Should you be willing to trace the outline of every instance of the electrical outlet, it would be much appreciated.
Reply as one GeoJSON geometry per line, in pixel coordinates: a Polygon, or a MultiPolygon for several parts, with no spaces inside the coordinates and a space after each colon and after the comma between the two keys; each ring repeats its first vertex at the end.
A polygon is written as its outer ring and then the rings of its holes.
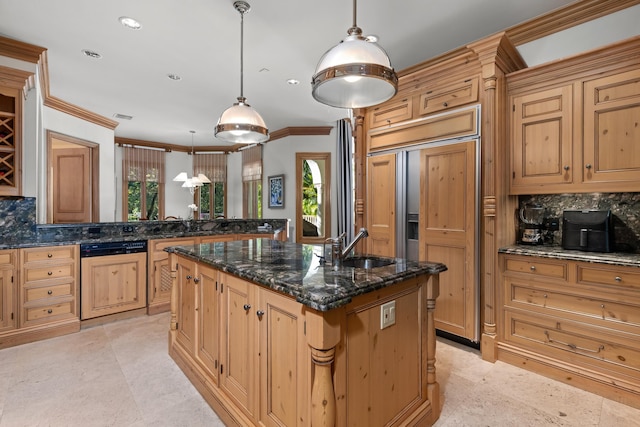
{"type": "Polygon", "coordinates": [[[134,231],[134,227],[131,225],[127,225],[123,226],[123,232],[126,233],[133,233],[134,231]]]}
{"type": "Polygon", "coordinates": [[[380,328],[382,329],[386,328],[395,324],[395,318],[396,314],[395,309],[395,301],[392,301],[381,305],[380,310],[380,328]]]}

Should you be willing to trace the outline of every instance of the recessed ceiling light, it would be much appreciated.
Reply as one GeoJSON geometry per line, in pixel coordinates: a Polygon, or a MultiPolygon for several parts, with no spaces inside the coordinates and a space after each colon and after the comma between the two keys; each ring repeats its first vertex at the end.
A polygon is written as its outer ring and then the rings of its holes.
{"type": "Polygon", "coordinates": [[[299,80],[295,79],[291,78],[293,79],[288,79],[287,82],[288,84],[293,85],[298,85],[300,83],[299,80]]]}
{"type": "Polygon", "coordinates": [[[136,20],[132,18],[124,16],[120,16],[122,17],[118,18],[119,22],[125,27],[130,29],[137,30],[141,28],[141,24],[136,20]]]}
{"type": "Polygon", "coordinates": [[[177,81],[183,80],[182,79],[179,75],[171,73],[166,75],[168,76],[167,77],[172,80],[177,81]]]}
{"type": "Polygon", "coordinates": [[[86,56],[95,59],[101,59],[102,57],[102,55],[94,51],[92,51],[87,49],[83,49],[81,52],[86,56]]]}
{"type": "Polygon", "coordinates": [[[113,116],[116,118],[126,120],[132,120],[133,116],[123,114],[119,113],[115,113],[113,116]]]}

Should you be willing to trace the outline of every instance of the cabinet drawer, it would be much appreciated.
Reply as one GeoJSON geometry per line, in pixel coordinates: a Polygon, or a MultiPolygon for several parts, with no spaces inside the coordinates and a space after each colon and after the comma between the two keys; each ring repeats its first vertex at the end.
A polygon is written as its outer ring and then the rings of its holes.
{"type": "Polygon", "coordinates": [[[582,265],[578,265],[577,276],[577,283],[593,285],[602,285],[624,287],[640,290],[640,272],[636,269],[633,271],[618,267],[597,267],[582,265]]]}
{"type": "Polygon", "coordinates": [[[64,296],[69,296],[70,298],[73,294],[72,289],[72,283],[63,284],[51,286],[37,287],[32,287],[25,289],[25,302],[40,300],[64,296]]]}
{"type": "Polygon", "coordinates": [[[585,364],[636,376],[640,373],[640,342],[622,334],[618,335],[608,333],[603,329],[575,322],[567,321],[553,317],[537,316],[507,311],[505,315],[505,337],[506,341],[528,348],[539,353],[578,364],[585,364]]]}
{"type": "Polygon", "coordinates": [[[150,241],[148,246],[149,252],[153,257],[153,259],[161,259],[168,258],[168,253],[163,251],[165,248],[173,246],[193,245],[197,244],[197,238],[180,238],[176,239],[163,239],[150,241]]]}
{"type": "Polygon", "coordinates": [[[478,77],[466,79],[445,87],[424,93],[420,97],[419,114],[424,115],[431,114],[451,108],[479,101],[478,100],[479,95],[478,88],[478,77]]]}
{"type": "Polygon", "coordinates": [[[55,265],[39,268],[29,268],[24,270],[25,278],[24,277],[25,282],[29,282],[37,280],[48,279],[53,279],[65,277],[73,277],[74,271],[73,265],[69,264],[63,265],[55,265]]]}
{"type": "Polygon", "coordinates": [[[58,320],[61,318],[66,318],[74,315],[74,311],[75,300],[69,300],[41,306],[27,307],[24,308],[23,313],[22,325],[27,326],[34,323],[44,323],[48,321],[58,320]]]}
{"type": "Polygon", "coordinates": [[[568,277],[568,265],[566,262],[545,260],[533,257],[523,258],[513,258],[507,257],[505,260],[505,272],[518,273],[522,273],[531,276],[535,276],[556,279],[566,281],[568,277]]]}
{"type": "Polygon", "coordinates": [[[370,110],[370,128],[375,128],[385,126],[403,121],[410,120],[412,117],[413,102],[411,97],[407,97],[399,102],[395,102],[391,104],[375,107],[370,110]]]}
{"type": "Polygon", "coordinates": [[[36,248],[23,249],[24,258],[23,262],[28,263],[41,261],[65,259],[74,259],[75,246],[60,246],[58,247],[36,248]]]}
{"type": "Polygon", "coordinates": [[[609,299],[604,295],[598,297],[587,292],[583,292],[573,287],[557,286],[538,284],[521,283],[516,280],[506,280],[505,305],[557,316],[569,316],[573,315],[575,319],[588,322],[599,322],[601,326],[612,327],[620,327],[630,332],[637,332],[636,328],[640,325],[640,305],[637,297],[632,301],[621,295],[611,294],[609,299]]]}

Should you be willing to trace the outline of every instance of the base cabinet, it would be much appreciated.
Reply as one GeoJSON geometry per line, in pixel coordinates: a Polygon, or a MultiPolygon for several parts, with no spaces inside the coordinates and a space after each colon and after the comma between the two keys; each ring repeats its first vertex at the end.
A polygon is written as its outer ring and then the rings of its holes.
{"type": "Polygon", "coordinates": [[[17,277],[16,271],[17,257],[17,250],[0,250],[0,333],[9,330],[15,329],[17,325],[16,293],[17,277]]]}
{"type": "Polygon", "coordinates": [[[146,253],[134,253],[130,254],[83,258],[81,262],[82,299],[82,319],[84,320],[146,307],[146,264],[147,260],[146,253]]]}
{"type": "Polygon", "coordinates": [[[502,317],[498,358],[588,390],[635,407],[640,407],[640,268],[550,259],[527,256],[501,254],[499,259],[502,275],[502,317]]]}
{"type": "Polygon", "coordinates": [[[173,282],[171,306],[171,328],[169,336],[169,353],[226,425],[278,426],[345,425],[364,426],[377,425],[400,426],[430,426],[439,416],[439,391],[435,376],[435,333],[433,315],[437,293],[437,278],[419,277],[354,299],[352,304],[327,312],[318,312],[297,302],[293,298],[235,276],[172,253],[171,260],[173,282]],[[396,324],[380,330],[381,304],[395,301],[396,324]]]}

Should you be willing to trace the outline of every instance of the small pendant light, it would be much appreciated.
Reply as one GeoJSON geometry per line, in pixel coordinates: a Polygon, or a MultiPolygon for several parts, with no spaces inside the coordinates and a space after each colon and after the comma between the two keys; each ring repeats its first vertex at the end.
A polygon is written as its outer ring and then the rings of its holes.
{"type": "Polygon", "coordinates": [[[312,80],[312,95],[317,101],[334,107],[347,108],[363,108],[379,104],[393,97],[397,92],[398,78],[385,51],[376,43],[362,36],[362,30],[356,25],[356,0],[353,0],[353,25],[347,32],[348,36],[340,43],[325,53],[319,62],[312,80]]]}
{"type": "MultiPolygon", "coordinates": [[[[212,183],[207,176],[199,173],[197,177],[193,175],[189,179],[187,172],[181,172],[172,180],[178,182],[183,182],[182,187],[184,188],[188,188],[192,195],[195,193],[195,188],[202,186],[206,183],[212,183]]],[[[192,149],[191,153],[192,157],[192,164],[193,162],[193,155],[195,155],[194,146],[194,136],[195,132],[194,130],[190,130],[192,142],[192,149]]]]}
{"type": "Polygon", "coordinates": [[[227,142],[249,144],[265,142],[269,139],[269,133],[264,121],[256,110],[246,103],[246,99],[243,95],[243,30],[244,14],[250,12],[250,5],[244,1],[234,1],[233,6],[241,15],[240,83],[240,95],[232,106],[223,112],[215,129],[215,136],[227,142]]]}

